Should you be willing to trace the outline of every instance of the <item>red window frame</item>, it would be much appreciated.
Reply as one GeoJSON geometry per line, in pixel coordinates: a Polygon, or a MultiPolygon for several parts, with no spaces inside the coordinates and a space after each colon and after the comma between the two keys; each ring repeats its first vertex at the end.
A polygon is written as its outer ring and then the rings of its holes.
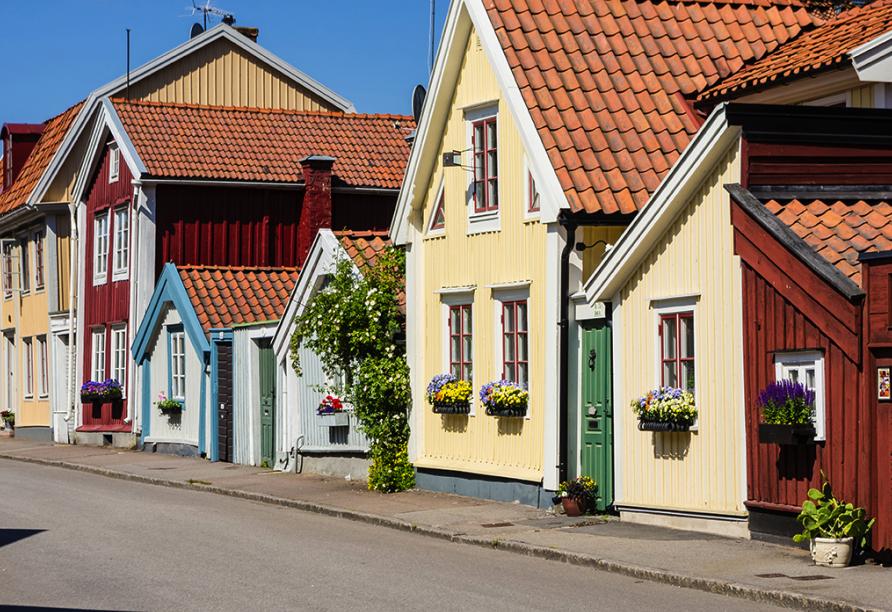
{"type": "Polygon", "coordinates": [[[696,369],[694,369],[694,386],[689,389],[683,378],[683,364],[689,363],[695,366],[696,355],[694,347],[690,347],[688,358],[682,356],[682,320],[688,320],[692,330],[694,323],[694,311],[685,311],[681,312],[660,315],[658,332],[660,340],[660,377],[662,386],[667,386],[666,376],[666,364],[674,364],[676,380],[676,386],[693,392],[696,385],[696,369]],[[676,331],[674,356],[667,357],[665,350],[666,346],[663,337],[664,321],[674,321],[676,331]]]}
{"type": "Polygon", "coordinates": [[[471,304],[457,304],[449,306],[449,340],[450,372],[458,378],[471,382],[473,374],[473,354],[465,354],[465,340],[468,339],[468,344],[473,347],[473,313],[471,304]],[[465,327],[465,313],[470,327],[465,327]],[[453,323],[454,319],[458,321],[458,329],[453,323]],[[457,344],[458,354],[453,350],[457,344]]]}
{"type": "Polygon", "coordinates": [[[474,156],[474,187],[473,191],[475,212],[485,212],[498,210],[498,162],[496,161],[495,173],[491,174],[492,170],[488,161],[491,153],[498,160],[497,118],[493,116],[472,122],[472,136],[474,156]],[[489,136],[490,126],[496,135],[495,143],[490,142],[489,136]],[[479,131],[482,136],[482,143],[477,135],[479,131]],[[494,197],[490,198],[490,186],[494,197]]]}
{"type": "Polygon", "coordinates": [[[528,205],[527,210],[531,213],[540,212],[540,204],[536,188],[536,184],[531,172],[528,171],[528,205]]]}
{"type": "Polygon", "coordinates": [[[35,289],[43,289],[45,284],[44,271],[44,254],[45,232],[41,231],[36,233],[34,238],[35,246],[35,289]]]}
{"type": "Polygon", "coordinates": [[[3,284],[4,296],[7,298],[11,297],[13,293],[14,272],[13,265],[13,248],[12,244],[8,243],[3,246],[2,256],[3,260],[3,284]]]}
{"type": "Polygon", "coordinates": [[[502,336],[502,378],[516,383],[529,384],[529,333],[527,300],[503,301],[501,314],[502,336]],[[506,330],[506,314],[509,310],[513,315],[513,329],[506,330]],[[513,347],[513,358],[509,358],[505,347],[509,345],[513,347]],[[520,345],[524,346],[526,359],[521,359],[520,345]],[[522,311],[523,325],[520,325],[522,311]],[[513,370],[513,375],[509,374],[509,370],[513,370]],[[522,377],[520,374],[522,369],[524,373],[522,377]]]}
{"type": "Polygon", "coordinates": [[[431,230],[439,230],[445,228],[445,190],[441,188],[433,214],[430,227],[431,230]]]}

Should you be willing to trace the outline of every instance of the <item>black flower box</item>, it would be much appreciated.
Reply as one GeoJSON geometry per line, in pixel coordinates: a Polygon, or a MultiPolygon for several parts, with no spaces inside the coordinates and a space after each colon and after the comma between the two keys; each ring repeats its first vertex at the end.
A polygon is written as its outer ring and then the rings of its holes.
{"type": "Polygon", "coordinates": [[[812,424],[770,424],[760,423],[758,434],[760,443],[764,443],[784,445],[792,445],[813,444],[816,431],[812,424]]]}
{"type": "Polygon", "coordinates": [[[99,403],[114,402],[122,399],[122,395],[119,390],[117,393],[103,394],[81,394],[80,398],[83,404],[99,403]]]}
{"type": "Polygon", "coordinates": [[[469,401],[464,403],[453,404],[437,403],[433,404],[433,411],[435,414],[454,415],[466,415],[470,413],[470,405],[469,401]]]}
{"type": "Polygon", "coordinates": [[[500,408],[486,407],[486,414],[490,416],[501,417],[525,417],[527,413],[527,406],[521,406],[523,407],[509,408],[500,408]]]}
{"type": "Polygon", "coordinates": [[[638,425],[638,429],[642,431],[663,432],[686,432],[690,430],[690,424],[686,424],[656,421],[639,421],[638,425]]]}

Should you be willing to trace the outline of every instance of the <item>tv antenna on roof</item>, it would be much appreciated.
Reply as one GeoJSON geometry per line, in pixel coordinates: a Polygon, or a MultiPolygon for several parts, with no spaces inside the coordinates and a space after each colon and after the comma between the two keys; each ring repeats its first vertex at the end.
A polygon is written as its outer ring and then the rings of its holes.
{"type": "Polygon", "coordinates": [[[231,25],[235,23],[235,16],[230,12],[220,8],[211,5],[211,0],[206,0],[205,4],[196,4],[196,0],[192,0],[191,14],[194,15],[200,11],[203,15],[203,29],[206,30],[207,26],[208,15],[213,15],[221,18],[222,21],[228,25],[231,25]]]}

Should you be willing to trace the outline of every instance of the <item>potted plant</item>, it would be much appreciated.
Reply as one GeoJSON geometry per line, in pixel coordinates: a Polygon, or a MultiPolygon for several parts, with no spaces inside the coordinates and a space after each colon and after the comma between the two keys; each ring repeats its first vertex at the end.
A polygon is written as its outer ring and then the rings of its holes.
{"type": "Polygon", "coordinates": [[[638,429],[644,431],[670,432],[675,431],[687,431],[695,422],[698,414],[692,393],[684,389],[672,387],[657,387],[646,394],[631,402],[631,407],[639,420],[638,429]]]}
{"type": "Polygon", "coordinates": [[[844,567],[849,565],[856,544],[860,547],[866,546],[866,537],[875,522],[874,518],[868,519],[865,509],[837,499],[833,496],[830,484],[825,479],[821,490],[812,488],[808,492],[808,499],[803,502],[802,510],[796,519],[803,525],[803,531],[793,536],[794,541],[800,543],[809,540],[813,562],[818,565],[830,567],[844,567]]]}
{"type": "Polygon", "coordinates": [[[328,393],[321,401],[317,409],[317,414],[321,419],[323,426],[328,427],[349,426],[349,416],[345,409],[344,402],[336,395],[328,393]]]}
{"type": "Polygon", "coordinates": [[[458,379],[451,372],[434,376],[427,388],[427,398],[435,414],[470,414],[470,401],[472,393],[472,387],[470,382],[458,379]]]}
{"type": "Polygon", "coordinates": [[[11,431],[14,429],[15,421],[15,413],[10,410],[4,410],[0,412],[0,420],[2,420],[5,429],[11,431]]]}
{"type": "Polygon", "coordinates": [[[82,403],[92,403],[113,401],[122,399],[122,388],[120,383],[114,379],[107,379],[104,381],[88,381],[82,384],[80,395],[82,403]]]}
{"type": "Polygon", "coordinates": [[[181,413],[183,409],[183,404],[179,400],[168,398],[164,392],[159,392],[157,401],[155,403],[162,414],[168,414],[166,415],[181,413]]]}
{"type": "Polygon", "coordinates": [[[487,415],[502,417],[524,417],[527,411],[529,395],[525,385],[507,380],[501,380],[488,383],[481,388],[479,395],[487,415]]]}
{"type": "Polygon", "coordinates": [[[561,482],[559,486],[558,493],[564,512],[568,516],[579,516],[594,510],[596,502],[598,485],[594,480],[587,476],[580,476],[572,480],[561,482]]]}
{"type": "Polygon", "coordinates": [[[805,444],[813,442],[816,433],[813,421],[815,410],[815,394],[801,383],[788,380],[781,380],[769,384],[759,393],[758,403],[762,416],[762,421],[759,425],[759,442],[764,443],[773,443],[783,445],[805,444]]]}

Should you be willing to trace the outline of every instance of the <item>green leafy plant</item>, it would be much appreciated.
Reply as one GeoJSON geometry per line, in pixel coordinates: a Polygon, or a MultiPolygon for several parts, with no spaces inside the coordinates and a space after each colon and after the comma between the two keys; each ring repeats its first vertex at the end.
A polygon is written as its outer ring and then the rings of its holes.
{"type": "Polygon", "coordinates": [[[868,519],[866,511],[862,508],[835,498],[829,481],[824,480],[821,490],[813,488],[808,491],[808,499],[803,502],[802,510],[796,518],[803,527],[803,531],[793,536],[793,540],[798,543],[820,537],[837,539],[841,538],[852,537],[857,545],[862,547],[866,546],[866,537],[876,520],[872,518],[868,519]]]}
{"type": "Polygon", "coordinates": [[[0,411],[0,420],[2,420],[9,424],[10,426],[14,426],[15,422],[15,412],[8,410],[0,411]]]}
{"type": "Polygon", "coordinates": [[[598,485],[593,479],[587,476],[580,476],[572,480],[561,482],[558,489],[558,496],[571,498],[578,502],[583,511],[590,511],[594,509],[596,505],[598,485]]]}
{"type": "Polygon", "coordinates": [[[169,411],[178,411],[183,409],[183,405],[180,401],[170,398],[168,398],[164,392],[159,392],[157,401],[155,403],[156,407],[162,412],[169,411]]]}
{"type": "Polygon", "coordinates": [[[374,266],[364,268],[361,275],[357,274],[352,262],[346,259],[340,261],[327,286],[313,296],[300,316],[295,318],[295,329],[290,342],[292,366],[297,374],[302,374],[297,350],[303,345],[318,355],[329,381],[341,381],[330,390],[352,405],[360,427],[370,440],[369,489],[385,492],[405,490],[414,486],[414,470],[408,459],[409,422],[408,413],[411,397],[408,366],[402,341],[403,317],[399,308],[399,296],[403,294],[405,258],[401,251],[389,248],[379,254],[374,266]]]}

